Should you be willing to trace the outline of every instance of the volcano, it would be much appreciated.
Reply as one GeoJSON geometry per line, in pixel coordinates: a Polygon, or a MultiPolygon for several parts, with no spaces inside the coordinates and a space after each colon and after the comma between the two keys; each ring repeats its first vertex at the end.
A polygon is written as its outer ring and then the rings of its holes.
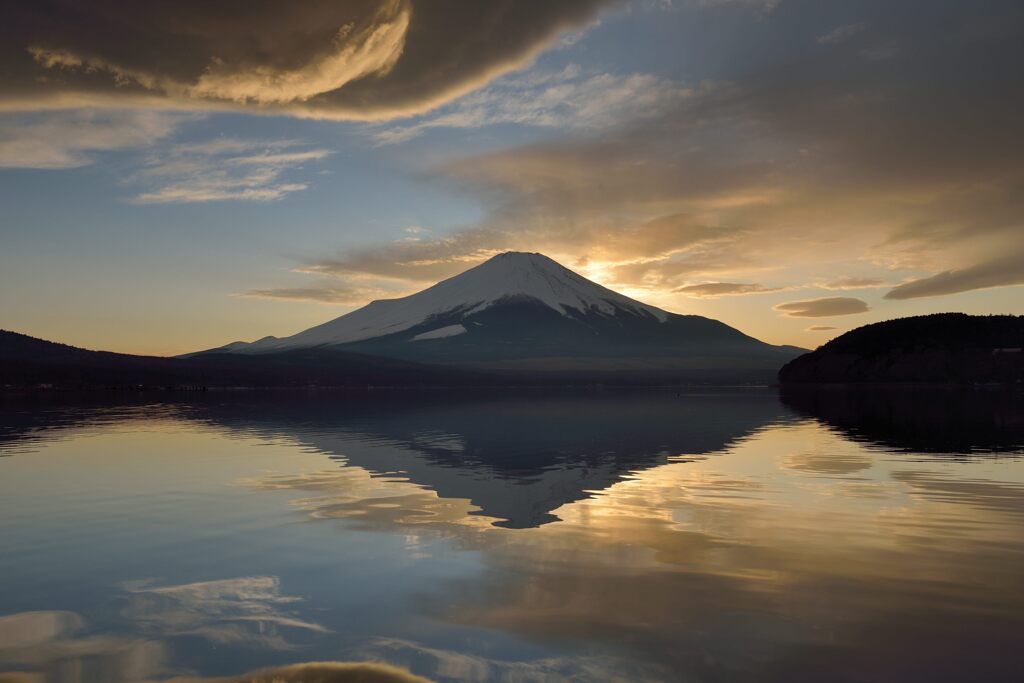
{"type": "Polygon", "coordinates": [[[453,277],[405,298],[376,301],[325,323],[287,337],[267,337],[251,343],[237,342],[203,353],[272,354],[299,349],[330,349],[417,362],[465,367],[478,370],[578,375],[608,375],[639,374],[655,378],[752,381],[771,380],[780,366],[804,351],[795,347],[769,345],[719,321],[700,316],[676,314],[633,299],[595,283],[539,253],[506,252],[453,277]]]}

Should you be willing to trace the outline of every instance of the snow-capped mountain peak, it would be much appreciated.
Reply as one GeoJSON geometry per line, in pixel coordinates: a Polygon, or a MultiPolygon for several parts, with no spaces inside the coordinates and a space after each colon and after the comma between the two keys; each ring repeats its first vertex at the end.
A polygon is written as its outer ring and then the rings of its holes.
{"type": "MultiPolygon", "coordinates": [[[[362,308],[289,337],[264,339],[247,346],[244,351],[262,351],[349,343],[393,334],[416,327],[434,318],[451,318],[452,314],[468,316],[508,300],[533,300],[565,316],[591,314],[614,315],[622,313],[665,321],[669,315],[661,309],[639,302],[595,283],[539,253],[504,252],[477,266],[415,294],[403,298],[375,301],[362,308]]],[[[457,326],[448,321],[443,337],[458,334],[457,326]]],[[[418,339],[432,338],[421,334],[418,339]]]]}

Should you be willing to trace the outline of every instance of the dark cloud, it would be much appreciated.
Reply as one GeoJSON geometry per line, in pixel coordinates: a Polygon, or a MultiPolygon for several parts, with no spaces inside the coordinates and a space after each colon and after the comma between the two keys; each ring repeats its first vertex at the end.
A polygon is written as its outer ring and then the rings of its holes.
{"type": "Polygon", "coordinates": [[[867,303],[860,299],[848,297],[832,297],[811,300],[788,302],[776,304],[773,309],[789,317],[827,317],[847,315],[862,313],[869,310],[867,303]]]}
{"type": "Polygon", "coordinates": [[[3,85],[0,106],[19,108],[107,103],[194,106],[256,107],[322,117],[376,119],[422,112],[480,86],[497,75],[524,64],[566,30],[586,25],[607,2],[596,0],[462,2],[458,0],[310,0],[298,3],[281,0],[258,0],[241,5],[231,0],[156,0],[142,4],[125,0],[99,0],[87,3],[68,0],[20,3],[6,10],[0,40],[3,85]]]}
{"type": "Polygon", "coordinates": [[[1012,254],[959,269],[948,270],[933,276],[905,283],[889,291],[884,298],[894,300],[898,300],[945,295],[974,290],[1006,286],[1024,285],[1024,253],[1012,253],[1012,254]]]}
{"type": "Polygon", "coordinates": [[[831,331],[837,329],[837,328],[833,326],[821,325],[815,325],[807,328],[806,327],[806,331],[831,331]]]}

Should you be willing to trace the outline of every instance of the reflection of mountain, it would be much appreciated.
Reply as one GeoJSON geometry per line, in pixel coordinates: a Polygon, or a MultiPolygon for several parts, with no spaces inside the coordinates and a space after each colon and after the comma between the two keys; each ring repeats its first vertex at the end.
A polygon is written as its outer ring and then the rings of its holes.
{"type": "Polygon", "coordinates": [[[1001,452],[1024,449],[1024,394],[1017,390],[1003,390],[960,388],[887,388],[879,386],[861,387],[851,385],[846,387],[789,387],[782,392],[782,403],[800,412],[816,418],[852,439],[873,442],[907,451],[944,453],[1001,452]]]}
{"type": "Polygon", "coordinates": [[[182,418],[271,438],[283,437],[306,445],[378,476],[396,473],[449,499],[467,499],[480,508],[479,514],[504,520],[503,527],[532,527],[557,519],[551,511],[613,484],[631,472],[665,463],[670,456],[711,453],[720,449],[786,414],[771,392],[751,389],[710,393],[638,392],[558,392],[524,391],[500,394],[485,392],[382,392],[355,395],[273,392],[237,396],[211,395],[177,403],[85,403],[70,399],[64,405],[35,401],[19,408],[9,403],[4,409],[17,418],[0,435],[0,454],[15,452],[38,438],[53,438],[55,431],[154,416],[182,418]]]}
{"type": "Polygon", "coordinates": [[[290,438],[378,475],[398,473],[444,497],[468,499],[481,508],[480,514],[507,520],[501,525],[518,528],[535,526],[557,519],[550,513],[562,505],[586,497],[589,491],[604,489],[632,471],[665,463],[671,455],[712,453],[781,416],[782,409],[769,393],[739,392],[710,395],[636,394],[520,394],[509,396],[416,397],[328,401],[319,396],[309,400],[236,402],[205,406],[197,416],[223,426],[290,438]]]}

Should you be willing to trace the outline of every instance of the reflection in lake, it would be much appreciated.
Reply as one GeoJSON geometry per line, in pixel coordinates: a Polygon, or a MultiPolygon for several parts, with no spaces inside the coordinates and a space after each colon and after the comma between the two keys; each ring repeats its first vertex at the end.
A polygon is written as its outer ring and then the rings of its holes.
{"type": "Polygon", "coordinates": [[[923,386],[896,387],[855,386],[791,387],[783,391],[782,400],[790,408],[813,417],[841,431],[850,438],[914,452],[958,454],[984,452],[1018,452],[1024,449],[1024,402],[1019,389],[993,388],[978,389],[966,387],[939,388],[923,386]]]}
{"type": "MultiPolygon", "coordinates": [[[[387,662],[433,680],[823,681],[1016,680],[1016,654],[1024,640],[1024,464],[1020,457],[1020,397],[979,393],[926,402],[903,395],[777,396],[767,389],[693,393],[629,393],[343,397],[297,394],[251,395],[155,405],[9,404],[4,414],[17,414],[0,435],[0,526],[0,669],[52,681],[116,681],[232,677],[254,669],[323,660],[387,662]]],[[[308,668],[289,669],[288,680],[349,680],[308,668]]]]}

